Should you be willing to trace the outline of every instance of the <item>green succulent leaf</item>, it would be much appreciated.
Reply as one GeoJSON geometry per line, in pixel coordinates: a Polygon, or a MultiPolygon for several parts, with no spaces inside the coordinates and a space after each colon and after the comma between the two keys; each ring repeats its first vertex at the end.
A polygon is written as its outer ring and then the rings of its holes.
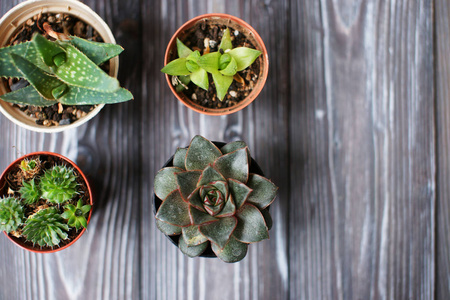
{"type": "Polygon", "coordinates": [[[214,53],[210,53],[202,55],[198,60],[198,65],[209,73],[218,72],[219,68],[219,61],[221,56],[221,52],[212,52],[214,53]]]}
{"type": "Polygon", "coordinates": [[[40,95],[46,99],[51,100],[55,99],[52,93],[53,89],[57,88],[63,84],[62,82],[52,75],[43,71],[39,68],[26,59],[19,56],[15,54],[11,54],[11,56],[15,64],[15,65],[22,74],[22,78],[23,77],[38,91],[40,95]]]}
{"type": "MultiPolygon", "coordinates": [[[[199,192],[201,187],[197,187],[190,195],[188,198],[189,203],[195,208],[201,211],[202,212],[206,213],[206,211],[203,206],[203,202],[199,192]]],[[[194,222],[194,224],[198,224],[196,223],[194,222]]]]}
{"type": "Polygon", "coordinates": [[[161,72],[174,76],[186,75],[190,75],[191,73],[186,66],[187,59],[185,58],[179,58],[170,62],[165,66],[161,69],[161,72]]]}
{"type": "Polygon", "coordinates": [[[222,101],[227,93],[229,88],[233,81],[233,76],[228,76],[224,75],[218,71],[217,70],[211,72],[216,89],[218,99],[222,101]]]}
{"type": "Polygon", "coordinates": [[[247,200],[252,191],[253,190],[241,182],[238,181],[234,179],[228,179],[228,184],[231,196],[233,197],[237,209],[240,209],[242,206],[247,200]]]}
{"type": "Polygon", "coordinates": [[[69,42],[74,46],[84,53],[88,58],[96,64],[99,65],[118,55],[123,52],[124,49],[119,45],[108,43],[97,42],[91,41],[74,36],[70,36],[71,40],[69,42]]]}
{"type": "Polygon", "coordinates": [[[253,189],[252,193],[249,195],[248,202],[253,204],[260,209],[263,209],[270,205],[274,200],[276,196],[278,188],[276,185],[266,178],[256,174],[250,174],[247,184],[249,188],[253,189]]]}
{"type": "Polygon", "coordinates": [[[87,221],[86,217],[91,208],[91,205],[83,205],[83,201],[80,199],[77,203],[77,204],[76,208],[73,204],[68,204],[64,206],[65,210],[61,216],[65,219],[68,220],[68,226],[76,228],[77,231],[78,230],[82,228],[87,228],[87,221]]]}
{"type": "Polygon", "coordinates": [[[11,46],[0,48],[0,77],[14,77],[18,78],[23,76],[21,72],[16,68],[13,60],[10,54],[15,54],[22,57],[26,57],[31,63],[37,66],[44,71],[49,72],[51,71],[49,67],[44,63],[38,51],[35,47],[33,43],[30,41],[11,46]]]}
{"type": "Polygon", "coordinates": [[[236,61],[232,56],[230,61],[224,69],[220,70],[220,73],[227,76],[234,76],[237,72],[237,63],[236,61]]]}
{"type": "Polygon", "coordinates": [[[37,50],[38,50],[42,58],[47,66],[51,67],[55,65],[54,60],[54,58],[61,54],[63,54],[63,58],[67,57],[66,56],[66,53],[64,49],[60,46],[57,44],[46,39],[46,38],[39,34],[35,34],[32,39],[32,42],[37,50]]]}
{"type": "Polygon", "coordinates": [[[239,149],[247,147],[247,145],[245,142],[241,141],[235,141],[227,144],[220,149],[223,154],[231,153],[232,152],[239,149]]]}
{"type": "Polygon", "coordinates": [[[228,54],[226,53],[222,55],[219,60],[219,70],[222,70],[226,68],[231,61],[232,57],[228,54]]]}
{"type": "Polygon", "coordinates": [[[101,92],[114,92],[121,88],[117,79],[108,75],[93,62],[84,54],[76,48],[70,44],[65,44],[66,58],[66,62],[60,66],[56,68],[55,74],[59,79],[67,84],[101,92]]]}
{"type": "Polygon", "coordinates": [[[209,223],[217,221],[218,219],[205,212],[201,211],[194,207],[195,206],[190,205],[189,208],[189,212],[192,222],[193,225],[200,225],[209,223]]]}
{"type": "Polygon", "coordinates": [[[186,172],[181,172],[176,174],[177,184],[178,189],[179,189],[183,199],[188,199],[189,196],[196,188],[197,183],[202,172],[198,171],[184,171],[186,172]]]}
{"type": "Polygon", "coordinates": [[[212,249],[216,256],[223,261],[228,263],[232,263],[237,262],[241,260],[246,256],[248,248],[248,244],[243,243],[238,241],[232,235],[229,240],[229,241],[223,249],[216,245],[217,244],[212,243],[212,249]]]}
{"type": "Polygon", "coordinates": [[[192,140],[188,149],[186,156],[186,170],[202,170],[206,167],[211,163],[212,163],[223,154],[220,151],[213,143],[201,136],[197,134],[192,140]]]}
{"type": "Polygon", "coordinates": [[[185,170],[185,161],[187,152],[187,148],[177,148],[177,149],[174,155],[173,162],[173,166],[176,167],[181,168],[179,169],[185,170]]]}
{"type": "MultiPolygon", "coordinates": [[[[200,68],[200,67],[197,62],[201,55],[199,51],[197,50],[188,55],[186,58],[186,68],[192,73],[193,73],[199,70],[200,68]]],[[[193,81],[195,81],[191,79],[193,78],[190,79],[193,81]]],[[[192,74],[190,75],[192,76],[192,74]]]]}
{"type": "Polygon", "coordinates": [[[218,245],[222,249],[224,248],[231,236],[237,225],[237,220],[234,216],[230,216],[232,217],[221,218],[217,221],[200,226],[200,232],[205,236],[212,242],[218,245]]]}
{"type": "Polygon", "coordinates": [[[17,230],[19,226],[23,224],[24,217],[24,212],[23,208],[20,203],[19,200],[13,197],[0,198],[0,231],[4,231],[7,233],[17,230]]]}
{"type": "Polygon", "coordinates": [[[207,73],[205,70],[199,67],[199,69],[191,74],[190,77],[191,81],[196,85],[205,90],[208,90],[209,86],[208,74],[207,73]]]}
{"type": "Polygon", "coordinates": [[[178,246],[181,251],[186,255],[190,257],[194,257],[198,256],[204,252],[208,245],[208,242],[206,242],[197,246],[188,246],[183,238],[181,238],[180,237],[178,246]]]}
{"type": "Polygon", "coordinates": [[[235,205],[232,197],[228,197],[228,199],[225,204],[222,210],[219,214],[216,215],[216,217],[221,218],[232,216],[235,214],[236,210],[236,205],[235,205]]]}
{"type": "Polygon", "coordinates": [[[63,96],[57,100],[66,105],[88,105],[103,104],[112,104],[124,102],[133,99],[133,95],[127,90],[123,88],[120,88],[114,92],[102,92],[84,88],[72,86],[69,86],[66,93],[62,95],[63,96]]]}
{"type": "Polygon", "coordinates": [[[161,205],[156,215],[157,219],[175,226],[184,227],[191,225],[191,222],[189,214],[189,204],[184,201],[179,191],[175,189],[175,191],[168,195],[164,201],[161,205]]]}
{"type": "Polygon", "coordinates": [[[268,209],[267,207],[266,209],[264,209],[260,210],[263,216],[265,221],[268,228],[269,231],[272,228],[273,222],[272,218],[268,209]]]}
{"type": "Polygon", "coordinates": [[[39,185],[42,193],[41,197],[47,200],[52,203],[61,204],[71,199],[77,193],[78,184],[76,180],[77,178],[72,169],[64,166],[56,165],[54,167],[46,171],[43,176],[41,180],[39,185]]]}
{"type": "Polygon", "coordinates": [[[27,182],[25,181],[22,182],[22,186],[19,190],[21,197],[26,204],[32,204],[36,202],[40,199],[41,193],[39,186],[35,184],[34,178],[27,182]]]}
{"type": "Polygon", "coordinates": [[[246,183],[247,182],[249,173],[248,174],[249,168],[247,150],[247,148],[242,148],[232,152],[224,155],[220,157],[214,162],[214,166],[225,178],[229,179],[231,178],[241,182],[246,183]]]}
{"type": "Polygon", "coordinates": [[[221,49],[224,51],[233,48],[230,33],[229,28],[226,28],[223,33],[223,36],[220,45],[219,44],[219,49],[221,49]]]}
{"type": "Polygon", "coordinates": [[[168,167],[160,170],[156,175],[154,181],[154,192],[158,198],[164,201],[168,195],[178,188],[177,183],[177,177],[176,173],[181,171],[181,169],[174,167],[168,167]]]}
{"type": "Polygon", "coordinates": [[[178,235],[182,233],[182,228],[177,226],[172,225],[161,221],[157,219],[156,220],[156,224],[158,229],[164,233],[166,235],[170,236],[174,235],[178,235]]]}
{"type": "Polygon", "coordinates": [[[261,53],[261,51],[245,47],[237,47],[226,53],[230,54],[236,61],[237,65],[237,71],[241,71],[245,69],[251,65],[258,57],[261,53]]]}
{"type": "Polygon", "coordinates": [[[258,242],[269,238],[268,229],[263,216],[259,209],[253,205],[248,203],[245,203],[236,215],[238,222],[236,229],[233,234],[236,239],[242,242],[247,243],[258,242]]]}
{"type": "Polygon", "coordinates": [[[218,181],[226,181],[225,177],[211,165],[208,165],[202,172],[197,184],[197,186],[200,186],[205,185],[211,182],[218,181]]]}
{"type": "Polygon", "coordinates": [[[30,105],[44,107],[54,105],[58,101],[48,100],[44,98],[37,92],[33,86],[29,85],[29,86],[17,90],[0,96],[0,99],[6,102],[8,102],[23,105],[30,105]]]}
{"type": "Polygon", "coordinates": [[[178,80],[183,84],[178,83],[175,87],[176,91],[179,92],[183,91],[183,90],[187,89],[188,84],[191,82],[190,75],[184,75],[180,76],[177,76],[178,80]]]}
{"type": "Polygon", "coordinates": [[[208,241],[208,240],[204,235],[203,236],[199,230],[199,226],[197,225],[192,225],[194,226],[183,227],[182,230],[182,237],[187,245],[190,247],[193,246],[197,246],[204,243],[208,241]]]}
{"type": "Polygon", "coordinates": [[[185,58],[189,56],[193,51],[190,49],[183,43],[177,38],[176,40],[177,48],[178,57],[181,58],[185,58]]]}

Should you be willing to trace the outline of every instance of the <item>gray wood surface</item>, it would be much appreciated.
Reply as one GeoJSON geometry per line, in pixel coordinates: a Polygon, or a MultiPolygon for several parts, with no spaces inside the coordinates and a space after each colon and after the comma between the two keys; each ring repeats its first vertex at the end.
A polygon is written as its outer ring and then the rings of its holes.
{"type": "MultiPolygon", "coordinates": [[[[39,150],[58,152],[76,161],[92,181],[96,198],[95,211],[87,232],[70,248],[54,254],[41,255],[29,253],[14,246],[4,236],[0,237],[0,299],[249,299],[450,299],[450,160],[450,58],[450,5],[448,0],[423,1],[403,0],[370,1],[324,0],[317,1],[267,0],[179,1],[85,0],[107,22],[125,51],[120,58],[120,82],[136,96],[134,101],[105,107],[95,119],[77,129],[57,134],[39,134],[17,127],[1,115],[0,170],[21,154],[39,150]],[[155,227],[151,201],[154,175],[178,146],[185,146],[196,133],[217,141],[245,140],[266,175],[280,187],[278,198],[271,207],[274,224],[269,240],[250,246],[248,256],[240,263],[226,264],[214,259],[184,257],[155,227]],[[160,71],[167,43],[177,28],[192,17],[209,12],[229,13],[247,21],[261,34],[269,53],[270,67],[267,84],[255,102],[241,112],[225,117],[204,116],[189,110],[174,99],[160,71]]],[[[20,1],[0,0],[1,15],[20,1]]]]}

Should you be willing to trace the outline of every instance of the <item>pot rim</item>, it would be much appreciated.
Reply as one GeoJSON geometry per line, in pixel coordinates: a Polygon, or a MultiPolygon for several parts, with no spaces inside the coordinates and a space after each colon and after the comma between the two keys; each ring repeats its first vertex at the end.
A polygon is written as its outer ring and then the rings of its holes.
{"type": "MultiPolygon", "coordinates": [[[[91,187],[87,178],[80,168],[72,161],[66,157],[60,154],[54,152],[46,151],[38,151],[29,153],[18,158],[8,165],[5,169],[0,176],[0,187],[2,190],[5,186],[1,183],[6,180],[6,176],[16,164],[29,157],[38,155],[41,156],[53,156],[63,160],[64,161],[69,164],[78,172],[85,183],[89,194],[90,204],[93,207],[94,202],[93,199],[93,195],[91,187]]],[[[46,250],[37,250],[28,246],[17,238],[10,235],[4,231],[3,232],[7,237],[12,242],[19,247],[25,250],[36,253],[52,253],[60,251],[67,248],[77,241],[84,233],[87,228],[83,228],[76,237],[67,244],[63,246],[54,249],[46,250]]],[[[93,209],[91,207],[87,220],[87,224],[89,224],[92,214],[93,209]]]]}
{"type": "MultiPolygon", "coordinates": [[[[100,16],[87,5],[77,0],[30,0],[19,3],[9,10],[0,20],[0,47],[5,46],[9,38],[25,20],[41,12],[59,12],[73,15],[94,27],[106,43],[116,43],[115,39],[110,28],[100,16]]],[[[77,127],[85,123],[98,114],[105,104],[99,104],[85,116],[68,125],[61,125],[49,127],[35,124],[34,119],[32,119],[16,108],[12,107],[11,104],[0,100],[0,112],[16,125],[29,130],[46,133],[54,133],[77,127]]],[[[117,78],[119,63],[118,57],[115,57],[109,61],[111,65],[109,75],[117,78]]],[[[3,80],[0,80],[0,94],[7,93],[3,80]]]]}
{"type": "Polygon", "coordinates": [[[200,15],[191,19],[182,25],[173,35],[167,46],[164,59],[164,66],[169,62],[169,57],[173,48],[176,47],[176,38],[203,19],[228,19],[247,29],[249,34],[252,35],[257,43],[256,47],[262,52],[262,65],[263,66],[262,74],[257,81],[258,83],[247,97],[233,106],[226,108],[215,109],[204,107],[190,100],[182,94],[177,92],[173,86],[169,75],[165,73],[166,80],[172,92],[179,101],[189,108],[199,113],[209,115],[217,116],[231,114],[241,110],[253,102],[259,94],[263,88],[267,79],[269,66],[269,62],[267,50],[263,41],[259,34],[253,27],[243,20],[237,17],[228,14],[218,13],[211,13],[200,15]]]}

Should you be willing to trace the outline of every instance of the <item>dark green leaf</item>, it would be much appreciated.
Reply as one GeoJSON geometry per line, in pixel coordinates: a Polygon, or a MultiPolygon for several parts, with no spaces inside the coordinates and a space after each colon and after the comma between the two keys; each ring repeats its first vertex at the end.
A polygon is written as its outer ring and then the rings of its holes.
{"type": "Polygon", "coordinates": [[[237,213],[236,216],[238,219],[238,224],[233,234],[239,241],[247,243],[258,242],[269,238],[268,229],[263,216],[258,208],[251,204],[245,203],[242,207],[237,213]]]}
{"type": "Polygon", "coordinates": [[[259,175],[255,174],[250,174],[248,182],[247,181],[247,186],[254,190],[249,194],[248,202],[254,204],[257,208],[263,209],[270,205],[274,200],[277,193],[278,187],[269,180],[259,175]]]}
{"type": "Polygon", "coordinates": [[[221,212],[216,215],[216,217],[221,218],[232,216],[234,215],[236,211],[236,207],[232,197],[230,196],[226,202],[221,212]]]}
{"type": "Polygon", "coordinates": [[[235,141],[227,144],[220,149],[223,154],[226,154],[234,151],[239,149],[247,147],[247,145],[245,142],[241,141],[235,141]]]}
{"type": "Polygon", "coordinates": [[[263,216],[265,221],[268,228],[269,231],[272,228],[273,222],[272,218],[268,209],[267,207],[266,209],[264,209],[260,210],[263,216]]]}
{"type": "Polygon", "coordinates": [[[174,167],[168,167],[160,170],[156,175],[154,181],[154,191],[157,197],[162,200],[165,200],[168,195],[178,188],[177,181],[177,177],[175,173],[183,171],[181,169],[174,167]]]}
{"type": "Polygon", "coordinates": [[[237,224],[237,219],[232,216],[231,217],[221,218],[217,221],[200,226],[200,232],[205,236],[212,242],[218,245],[222,249],[224,248],[230,238],[231,235],[235,229],[237,224]]]}
{"type": "Polygon", "coordinates": [[[189,247],[193,246],[197,246],[208,241],[208,239],[200,233],[198,225],[192,225],[194,226],[183,227],[182,230],[182,236],[185,242],[189,247]]]}
{"type": "Polygon", "coordinates": [[[174,76],[185,75],[189,75],[191,72],[187,69],[186,64],[186,58],[179,58],[170,62],[165,66],[161,69],[161,72],[174,76]]]}
{"type": "Polygon", "coordinates": [[[124,49],[120,45],[98,42],[90,41],[74,36],[70,36],[71,40],[69,42],[74,46],[84,53],[88,58],[96,64],[99,65],[120,54],[124,49]]]}
{"type": "Polygon", "coordinates": [[[180,191],[183,198],[184,199],[188,199],[188,196],[196,189],[197,183],[202,172],[198,171],[185,171],[176,174],[177,183],[177,187],[180,191]]]}
{"type": "Polygon", "coordinates": [[[200,225],[208,223],[217,221],[218,219],[212,216],[205,212],[203,212],[194,207],[195,206],[190,205],[189,210],[193,225],[200,225]]]}
{"type": "Polygon", "coordinates": [[[187,152],[187,149],[185,148],[177,148],[177,149],[174,155],[173,162],[173,166],[176,167],[181,168],[179,169],[185,170],[185,160],[187,152]]]}
{"type": "Polygon", "coordinates": [[[226,246],[222,249],[219,248],[216,244],[212,243],[212,249],[216,256],[223,261],[228,263],[232,263],[237,262],[241,260],[246,256],[248,247],[248,244],[243,243],[238,241],[232,236],[231,236],[229,241],[226,246]]]}
{"type": "Polygon", "coordinates": [[[253,49],[245,47],[237,47],[226,53],[230,54],[236,61],[237,65],[237,71],[241,71],[245,69],[253,63],[261,53],[260,51],[253,49]]]}
{"type": "Polygon", "coordinates": [[[30,105],[44,107],[53,105],[57,103],[57,101],[49,100],[46,99],[41,96],[32,85],[20,89],[0,96],[0,99],[7,102],[23,105],[30,105]]]}
{"type": "Polygon", "coordinates": [[[206,242],[197,246],[188,246],[185,242],[183,238],[181,238],[180,237],[178,246],[181,251],[186,255],[190,257],[194,257],[198,256],[204,252],[208,245],[208,242],[206,242]]]}
{"type": "Polygon", "coordinates": [[[15,67],[14,62],[10,54],[13,53],[22,57],[26,57],[31,63],[37,66],[44,71],[50,72],[50,68],[44,63],[39,53],[32,42],[25,42],[16,45],[0,48],[0,77],[22,77],[22,73],[15,67]]]}
{"type": "Polygon", "coordinates": [[[228,179],[232,178],[243,183],[247,182],[248,178],[248,171],[249,167],[248,163],[247,148],[242,148],[232,152],[224,155],[219,158],[214,162],[214,166],[224,177],[228,179]]]}
{"type": "Polygon", "coordinates": [[[66,55],[66,51],[60,46],[54,42],[52,42],[46,39],[46,38],[39,34],[35,34],[33,37],[32,42],[37,50],[38,50],[42,58],[47,66],[54,66],[54,57],[62,53],[66,55]]]}
{"type": "Polygon", "coordinates": [[[112,104],[124,102],[133,99],[133,95],[127,90],[123,88],[120,88],[114,92],[102,92],[84,88],[72,86],[68,86],[68,90],[58,101],[66,105],[84,105],[107,104],[112,104]]]}
{"type": "Polygon", "coordinates": [[[211,163],[212,163],[223,154],[220,151],[213,143],[201,136],[197,134],[192,140],[188,149],[186,157],[186,170],[202,170],[211,163]]]}
{"type": "Polygon", "coordinates": [[[202,199],[199,193],[200,187],[197,187],[191,194],[188,198],[189,203],[197,209],[201,211],[202,212],[206,213],[206,211],[204,208],[202,199]]]}
{"type": "Polygon", "coordinates": [[[178,190],[175,190],[173,193],[169,194],[161,205],[156,215],[156,218],[164,222],[181,227],[185,227],[191,225],[191,222],[189,214],[189,204],[183,200],[178,190]]]}
{"type": "Polygon", "coordinates": [[[228,179],[228,184],[230,193],[232,196],[236,205],[236,208],[239,209],[241,208],[248,198],[249,194],[253,191],[250,188],[241,182],[237,181],[234,179],[228,179]]]}
{"type": "Polygon", "coordinates": [[[197,186],[200,186],[208,184],[211,182],[220,181],[226,181],[225,177],[213,167],[211,166],[213,165],[208,165],[202,172],[202,173],[198,181],[197,186]]]}
{"type": "Polygon", "coordinates": [[[170,236],[173,235],[177,235],[181,234],[182,230],[182,227],[175,226],[161,221],[157,219],[156,218],[156,222],[157,228],[165,234],[170,236]]]}

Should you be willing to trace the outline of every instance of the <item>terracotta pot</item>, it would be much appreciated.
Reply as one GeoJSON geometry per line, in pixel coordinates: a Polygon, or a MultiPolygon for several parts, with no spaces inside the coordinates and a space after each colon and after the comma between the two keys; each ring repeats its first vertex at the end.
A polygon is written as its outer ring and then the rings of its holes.
{"type": "MultiPolygon", "coordinates": [[[[73,15],[86,23],[91,25],[100,35],[106,43],[115,43],[114,36],[106,23],[90,8],[86,5],[76,0],[29,0],[19,4],[6,13],[0,20],[0,48],[8,45],[9,40],[16,32],[26,20],[40,13],[61,13],[73,15]]],[[[104,106],[103,104],[97,106],[85,116],[68,125],[62,125],[49,127],[35,124],[35,119],[30,118],[24,113],[10,104],[0,100],[0,111],[9,119],[16,124],[27,129],[39,132],[59,132],[71,128],[77,127],[85,123],[99,113],[104,106]]],[[[117,77],[119,62],[118,56],[110,60],[110,76],[117,77]]],[[[3,79],[0,85],[0,95],[7,93],[6,83],[3,79]]]]}
{"type": "Polygon", "coordinates": [[[189,34],[190,29],[200,22],[206,19],[212,20],[220,24],[226,24],[244,34],[258,50],[262,52],[262,53],[258,59],[260,63],[260,71],[256,85],[248,96],[237,104],[231,107],[225,108],[215,109],[204,107],[194,102],[182,93],[177,93],[171,82],[171,76],[166,74],[166,80],[171,90],[178,100],[191,109],[202,114],[213,115],[224,115],[234,113],[248,106],[258,95],[264,86],[268,73],[269,62],[266,48],[259,34],[246,22],[236,17],[226,14],[205,14],[194,18],[188,21],[177,30],[171,39],[167,47],[164,61],[165,65],[171,61],[177,52],[176,43],[176,39],[179,38],[183,40],[182,36],[189,34]]]}
{"type": "MultiPolygon", "coordinates": [[[[54,157],[66,163],[71,166],[82,179],[85,182],[89,198],[90,205],[93,206],[93,200],[91,188],[88,181],[86,177],[79,167],[73,162],[67,158],[57,153],[49,152],[41,151],[43,152],[36,152],[30,153],[19,158],[12,162],[4,171],[0,177],[0,197],[4,197],[7,193],[7,188],[6,181],[7,175],[19,165],[22,160],[35,156],[41,156],[41,161],[45,161],[42,157],[49,156],[54,157]]],[[[87,230],[83,228],[76,237],[72,239],[69,243],[57,248],[46,250],[40,249],[39,245],[35,246],[31,245],[31,243],[26,243],[23,238],[18,238],[4,232],[4,233],[13,243],[22,248],[29,251],[37,253],[50,253],[59,251],[67,248],[77,241],[83,234],[87,230]]],[[[91,217],[93,209],[91,208],[87,219],[87,223],[89,224],[91,217]]]]}

